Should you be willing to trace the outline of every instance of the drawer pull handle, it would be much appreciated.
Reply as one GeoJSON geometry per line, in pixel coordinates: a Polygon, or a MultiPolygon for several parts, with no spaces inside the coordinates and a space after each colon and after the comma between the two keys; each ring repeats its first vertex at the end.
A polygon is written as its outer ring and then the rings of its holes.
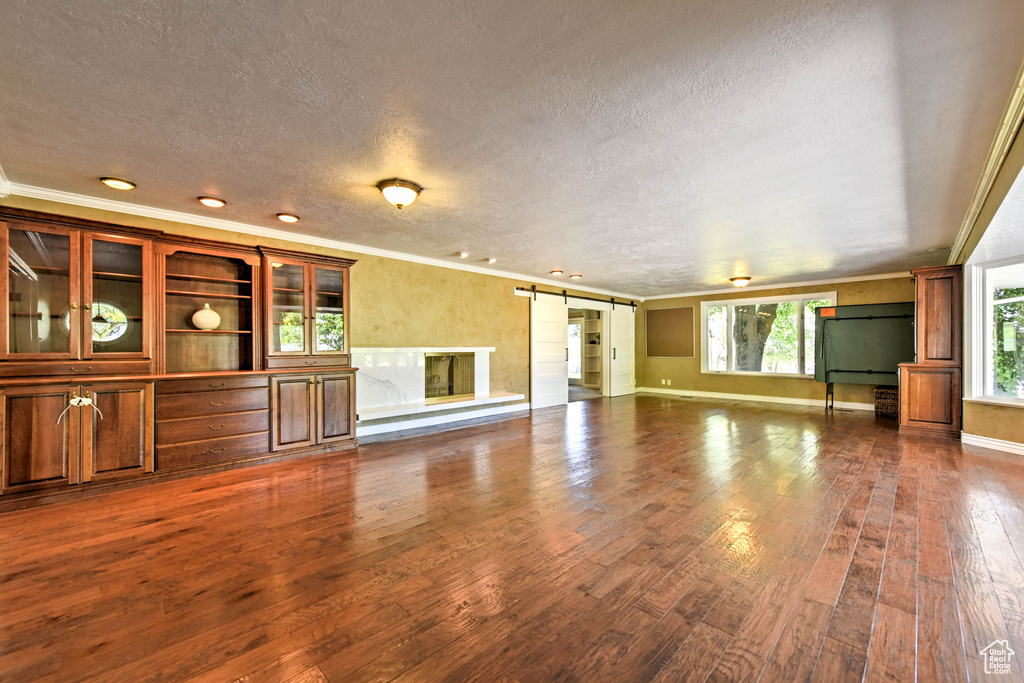
{"type": "Polygon", "coordinates": [[[225,386],[225,382],[224,384],[223,382],[219,384],[209,383],[209,387],[214,388],[220,388],[225,386]]]}
{"type": "Polygon", "coordinates": [[[304,364],[308,366],[317,364],[316,363],[316,361],[312,361],[304,361],[304,364]]]}
{"type": "Polygon", "coordinates": [[[226,450],[227,450],[226,446],[218,449],[209,449],[206,454],[214,454],[222,452],[226,450]]]}
{"type": "Polygon", "coordinates": [[[222,400],[224,401],[216,402],[209,402],[209,405],[214,406],[220,406],[226,404],[227,400],[222,400]]]}
{"type": "Polygon", "coordinates": [[[212,430],[220,430],[224,428],[226,426],[223,424],[219,425],[221,426],[217,426],[209,425],[209,429],[212,430]]]}
{"type": "Polygon", "coordinates": [[[92,370],[91,366],[89,366],[85,368],[77,368],[73,366],[72,365],[71,370],[74,372],[88,372],[92,370]]]}

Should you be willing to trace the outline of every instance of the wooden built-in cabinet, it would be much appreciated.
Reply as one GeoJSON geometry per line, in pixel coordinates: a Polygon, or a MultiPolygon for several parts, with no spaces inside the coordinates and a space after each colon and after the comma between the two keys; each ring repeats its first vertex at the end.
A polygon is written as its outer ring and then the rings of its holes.
{"type": "Polygon", "coordinates": [[[346,314],[349,298],[349,268],[353,261],[338,259],[329,261],[296,258],[278,250],[263,249],[263,268],[265,273],[264,314],[267,321],[265,344],[268,368],[292,368],[349,365],[349,350],[346,314]]]}
{"type": "Polygon", "coordinates": [[[3,454],[2,493],[37,490],[95,481],[131,478],[154,471],[153,431],[153,384],[149,382],[116,382],[97,385],[65,385],[7,388],[0,391],[2,408],[3,454]],[[76,406],[73,401],[82,397],[88,398],[90,403],[76,406]]]}
{"type": "Polygon", "coordinates": [[[916,287],[915,325],[916,357],[913,363],[899,364],[900,410],[900,427],[909,429],[959,435],[961,424],[962,388],[962,270],[959,265],[923,268],[912,270],[916,287]]]}
{"type": "Polygon", "coordinates": [[[0,213],[0,414],[0,510],[17,499],[30,503],[107,482],[137,479],[277,457],[324,452],[355,445],[355,381],[349,353],[349,270],[354,261],[274,248],[243,246],[3,207],[0,213]],[[222,321],[215,330],[199,330],[191,315],[208,303],[222,321]]]}
{"type": "Polygon", "coordinates": [[[271,430],[273,451],[277,451],[349,441],[354,438],[355,413],[354,398],[354,372],[347,371],[335,373],[274,376],[271,381],[271,402],[274,419],[271,430]]]}

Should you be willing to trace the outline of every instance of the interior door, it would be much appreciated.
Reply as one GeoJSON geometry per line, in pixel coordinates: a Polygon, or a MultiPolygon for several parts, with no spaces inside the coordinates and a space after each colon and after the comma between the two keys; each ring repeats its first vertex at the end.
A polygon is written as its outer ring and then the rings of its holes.
{"type": "Polygon", "coordinates": [[[537,298],[531,298],[531,333],[530,376],[531,408],[535,409],[568,403],[568,356],[567,341],[568,307],[563,299],[542,296],[537,298]]]}
{"type": "Polygon", "coordinates": [[[609,312],[610,320],[610,361],[609,396],[617,396],[635,393],[635,313],[631,307],[619,306],[609,312]]]}

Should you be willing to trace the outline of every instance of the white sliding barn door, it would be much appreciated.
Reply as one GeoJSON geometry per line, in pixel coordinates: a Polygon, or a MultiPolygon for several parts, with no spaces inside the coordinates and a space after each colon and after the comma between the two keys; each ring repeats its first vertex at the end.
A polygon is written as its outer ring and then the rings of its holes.
{"type": "Polygon", "coordinates": [[[531,409],[568,404],[568,374],[567,341],[568,307],[564,300],[553,297],[540,296],[535,299],[531,298],[530,363],[530,375],[531,409]]]}
{"type": "Polygon", "coordinates": [[[635,314],[631,306],[616,306],[614,310],[606,314],[610,316],[610,369],[609,396],[617,396],[635,393],[635,314]]]}

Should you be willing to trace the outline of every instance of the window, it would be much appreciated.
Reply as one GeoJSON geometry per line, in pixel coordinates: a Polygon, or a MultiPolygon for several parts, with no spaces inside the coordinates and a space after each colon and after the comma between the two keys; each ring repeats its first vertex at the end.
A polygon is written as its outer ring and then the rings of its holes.
{"type": "MultiPolygon", "coordinates": [[[[111,342],[120,338],[127,332],[129,325],[129,319],[127,313],[120,308],[112,304],[101,302],[93,302],[92,307],[92,338],[94,342],[103,343],[111,342]]],[[[62,320],[65,330],[70,330],[70,311],[66,311],[62,320]]]]}
{"type": "Polygon", "coordinates": [[[793,296],[735,300],[702,303],[703,333],[703,371],[751,374],[772,374],[794,376],[808,376],[814,374],[814,337],[815,307],[835,305],[836,293],[832,292],[793,296]]]}
{"type": "Polygon", "coordinates": [[[1024,313],[1024,262],[997,267],[984,268],[985,296],[984,333],[984,392],[986,397],[1017,399],[1024,399],[1024,313]]]}
{"type": "Polygon", "coordinates": [[[582,324],[579,322],[569,322],[568,327],[567,341],[568,355],[568,377],[572,379],[581,379],[582,375],[582,324]]]}

